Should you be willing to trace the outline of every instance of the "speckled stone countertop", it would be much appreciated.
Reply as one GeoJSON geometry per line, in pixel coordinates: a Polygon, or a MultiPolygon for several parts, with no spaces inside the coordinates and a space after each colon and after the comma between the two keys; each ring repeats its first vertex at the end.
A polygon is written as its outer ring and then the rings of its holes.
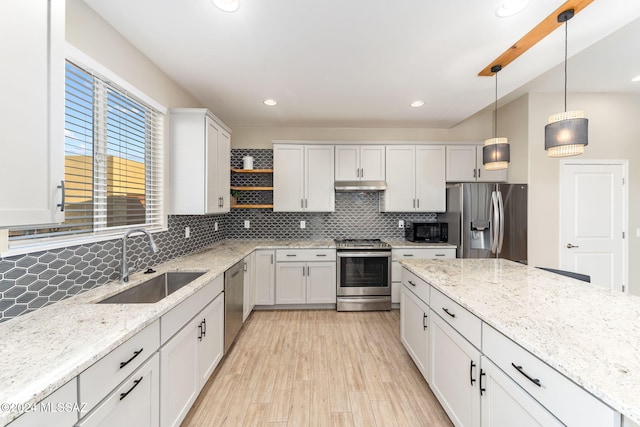
{"type": "Polygon", "coordinates": [[[466,308],[488,324],[498,330],[604,402],[636,423],[640,422],[640,297],[632,296],[502,259],[453,259],[449,260],[412,260],[400,261],[404,266],[466,308]]]}
{"type": "MultiPolygon", "coordinates": [[[[236,241],[230,240],[154,267],[157,272],[150,275],[139,273],[131,274],[129,283],[113,282],[0,324],[0,403],[11,403],[29,405],[36,403],[63,385],[191,295],[256,249],[297,248],[301,249],[320,248],[336,248],[333,240],[286,241],[280,240],[258,240],[236,241]],[[96,302],[165,272],[178,270],[207,272],[205,274],[157,303],[149,304],[95,304],[96,302]]],[[[0,412],[0,425],[4,425],[18,416],[19,412],[0,412]]]]}

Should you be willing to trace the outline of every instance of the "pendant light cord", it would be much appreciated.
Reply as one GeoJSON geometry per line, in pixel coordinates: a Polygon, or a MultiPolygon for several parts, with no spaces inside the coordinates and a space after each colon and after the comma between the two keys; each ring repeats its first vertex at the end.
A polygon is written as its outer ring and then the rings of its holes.
{"type": "Polygon", "coordinates": [[[498,72],[496,72],[495,75],[495,96],[494,117],[494,130],[493,135],[494,133],[494,138],[497,138],[497,124],[498,126],[497,119],[498,99],[498,72]]]}
{"type": "Polygon", "coordinates": [[[564,108],[565,114],[567,111],[567,74],[568,76],[567,69],[567,61],[568,39],[568,21],[569,20],[565,21],[565,44],[564,67],[564,108]]]}

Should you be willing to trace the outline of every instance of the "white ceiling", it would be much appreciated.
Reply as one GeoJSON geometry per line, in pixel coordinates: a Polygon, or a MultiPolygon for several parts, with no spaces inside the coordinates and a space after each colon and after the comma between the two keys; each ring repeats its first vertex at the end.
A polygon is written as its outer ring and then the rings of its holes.
{"type": "MultiPolygon", "coordinates": [[[[497,18],[494,13],[501,0],[449,0],[437,2],[426,0],[242,0],[239,12],[226,13],[215,8],[209,0],[84,0],[98,13],[163,70],[230,126],[407,127],[448,128],[490,105],[494,99],[494,78],[478,77],[477,73],[561,4],[563,0],[530,0],[527,9],[512,18],[497,18]],[[261,101],[272,97],[278,101],[277,107],[267,107],[261,101]],[[422,108],[412,108],[408,105],[419,98],[427,102],[422,108]]],[[[640,83],[630,84],[631,77],[640,74],[640,58],[637,42],[640,38],[640,19],[611,41],[606,40],[585,51],[578,66],[570,66],[570,90],[594,92],[632,90],[640,93],[640,83]]],[[[564,30],[560,28],[499,73],[499,96],[507,99],[529,90],[557,91],[562,89],[561,67],[555,67],[563,61],[564,30]]],[[[640,16],[640,0],[596,0],[569,22],[569,56],[582,51],[640,16]]]]}

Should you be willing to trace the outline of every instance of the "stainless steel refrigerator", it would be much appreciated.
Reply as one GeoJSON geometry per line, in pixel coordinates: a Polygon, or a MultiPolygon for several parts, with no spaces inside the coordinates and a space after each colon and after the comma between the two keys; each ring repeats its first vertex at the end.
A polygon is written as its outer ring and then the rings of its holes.
{"type": "Polygon", "coordinates": [[[439,220],[448,222],[449,242],[458,245],[457,256],[461,258],[485,258],[498,257],[526,263],[527,259],[527,184],[475,183],[464,183],[447,186],[447,213],[439,215],[439,220]]]}

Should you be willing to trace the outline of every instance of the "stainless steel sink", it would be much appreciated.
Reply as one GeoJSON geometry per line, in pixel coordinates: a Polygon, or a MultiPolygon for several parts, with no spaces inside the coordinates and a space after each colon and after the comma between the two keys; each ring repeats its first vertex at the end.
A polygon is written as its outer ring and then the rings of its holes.
{"type": "Polygon", "coordinates": [[[98,302],[101,304],[123,304],[146,303],[153,303],[157,302],[171,294],[204,274],[203,272],[169,272],[148,280],[138,285],[98,302]]]}

